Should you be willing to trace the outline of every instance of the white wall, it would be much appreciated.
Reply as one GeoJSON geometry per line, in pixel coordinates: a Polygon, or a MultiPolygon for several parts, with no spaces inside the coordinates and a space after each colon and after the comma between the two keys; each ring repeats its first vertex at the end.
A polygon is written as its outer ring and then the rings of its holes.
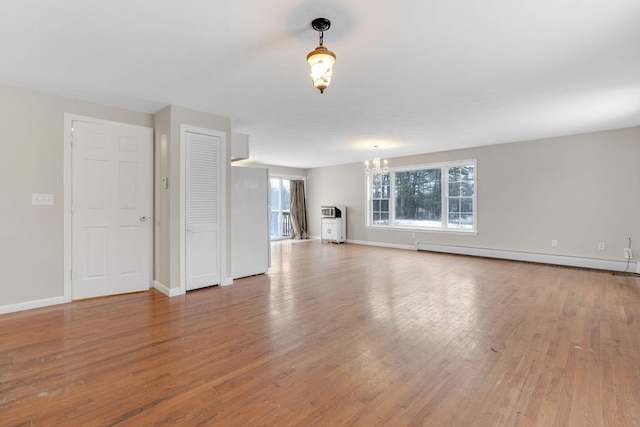
{"type": "Polygon", "coordinates": [[[232,164],[236,166],[265,168],[269,169],[269,173],[272,175],[284,176],[305,177],[308,170],[304,169],[286,167],[271,165],[259,163],[255,163],[250,160],[237,161],[232,164]]]}
{"type": "Polygon", "coordinates": [[[414,239],[411,231],[377,230],[365,227],[365,180],[362,163],[309,170],[307,174],[309,221],[312,236],[320,236],[319,207],[324,204],[344,204],[348,206],[348,240],[412,247],[416,241],[433,244],[609,260],[624,261],[623,250],[631,236],[638,259],[640,253],[640,127],[459,150],[389,159],[390,167],[460,160],[477,159],[478,235],[465,235],[418,231],[414,239]],[[605,242],[606,248],[603,252],[597,249],[597,242],[605,242]],[[558,239],[558,248],[551,248],[551,239],[558,239]]]}
{"type": "Polygon", "coordinates": [[[230,199],[231,177],[230,160],[231,128],[230,119],[177,106],[171,105],[156,114],[155,120],[156,140],[155,151],[156,173],[156,203],[157,217],[155,245],[156,243],[155,279],[160,289],[173,293],[180,285],[180,220],[179,213],[180,199],[185,196],[180,193],[181,168],[180,161],[181,125],[186,125],[219,131],[226,134],[226,157],[225,161],[227,165],[225,181],[226,187],[226,200],[220,200],[226,207],[227,228],[226,233],[226,271],[229,275],[231,270],[230,199]],[[165,174],[169,179],[169,189],[161,189],[159,180],[163,178],[160,174],[165,174]],[[167,139],[167,152],[163,154],[162,149],[162,138],[167,139]]]}
{"type": "MultiPolygon", "coordinates": [[[[0,313],[64,302],[63,239],[63,188],[64,114],[68,113],[153,128],[155,116],[4,85],[0,85],[0,193],[3,197],[0,211],[0,313]],[[54,206],[32,206],[31,193],[48,193],[54,195],[54,206]]],[[[169,106],[155,117],[155,161],[154,262],[154,279],[170,288],[179,286],[176,280],[171,281],[172,268],[180,257],[174,253],[177,227],[171,228],[171,209],[178,201],[179,130],[180,123],[226,132],[229,144],[230,119],[175,106],[169,106]],[[161,173],[169,173],[170,187],[165,191],[160,188],[161,173]],[[163,135],[167,142],[167,153],[161,154],[161,142],[163,135]]],[[[226,253],[230,255],[230,236],[228,232],[226,253]]],[[[227,271],[230,271],[230,257],[227,257],[227,271]]]]}
{"type": "Polygon", "coordinates": [[[47,304],[52,301],[61,302],[64,288],[63,267],[63,168],[64,114],[69,113],[149,127],[153,127],[153,119],[151,115],[80,101],[0,84],[0,192],[2,199],[0,210],[0,312],[47,304]],[[32,206],[31,193],[48,193],[54,195],[54,206],[32,206]]]}

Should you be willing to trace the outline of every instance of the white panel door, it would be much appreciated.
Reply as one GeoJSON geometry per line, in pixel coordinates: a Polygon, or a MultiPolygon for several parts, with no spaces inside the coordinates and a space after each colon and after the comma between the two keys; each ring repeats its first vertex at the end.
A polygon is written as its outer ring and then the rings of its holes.
{"type": "Polygon", "coordinates": [[[219,187],[221,181],[219,163],[221,141],[219,137],[187,131],[185,140],[186,148],[186,209],[185,216],[186,220],[185,249],[186,290],[191,290],[221,284],[220,259],[220,205],[218,201],[219,187]]]}
{"type": "Polygon", "coordinates": [[[152,145],[152,129],[75,121],[73,125],[72,168],[72,298],[77,299],[148,290],[151,284],[152,224],[150,217],[152,210],[152,183],[151,179],[152,145]]]}

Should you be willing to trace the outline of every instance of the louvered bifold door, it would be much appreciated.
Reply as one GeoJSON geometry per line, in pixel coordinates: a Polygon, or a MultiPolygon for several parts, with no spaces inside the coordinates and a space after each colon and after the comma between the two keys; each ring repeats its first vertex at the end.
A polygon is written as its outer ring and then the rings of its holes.
{"type": "Polygon", "coordinates": [[[221,283],[220,274],[220,228],[219,223],[220,215],[218,198],[220,181],[219,166],[220,138],[213,136],[190,132],[186,132],[186,244],[185,249],[186,289],[191,290],[221,283]]]}

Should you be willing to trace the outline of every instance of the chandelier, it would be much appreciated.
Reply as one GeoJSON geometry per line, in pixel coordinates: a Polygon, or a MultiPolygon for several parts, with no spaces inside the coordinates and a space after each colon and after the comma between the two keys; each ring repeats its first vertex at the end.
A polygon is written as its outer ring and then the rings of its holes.
{"type": "Polygon", "coordinates": [[[371,164],[367,161],[365,161],[365,171],[367,175],[376,178],[378,178],[384,175],[388,174],[389,169],[387,160],[382,160],[377,157],[373,159],[371,164]]]}
{"type": "Polygon", "coordinates": [[[333,71],[332,68],[336,58],[336,55],[323,46],[323,37],[324,31],[328,30],[331,24],[329,20],[325,18],[317,18],[312,21],[311,25],[313,29],[319,32],[319,45],[307,55],[307,61],[310,67],[312,81],[315,87],[322,93],[330,84],[333,71]]]}

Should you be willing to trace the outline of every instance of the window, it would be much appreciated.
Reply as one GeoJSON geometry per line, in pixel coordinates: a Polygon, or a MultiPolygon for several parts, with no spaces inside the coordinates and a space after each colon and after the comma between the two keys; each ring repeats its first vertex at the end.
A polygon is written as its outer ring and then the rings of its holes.
{"type": "Polygon", "coordinates": [[[442,227],[442,219],[441,214],[442,210],[441,185],[442,178],[440,169],[422,169],[418,170],[399,172],[395,172],[395,224],[401,226],[438,227],[442,227]]]}
{"type": "Polygon", "coordinates": [[[448,212],[448,224],[449,228],[474,229],[474,224],[475,170],[474,165],[463,165],[463,166],[448,167],[448,192],[447,196],[448,212]]]}
{"type": "Polygon", "coordinates": [[[451,231],[476,231],[476,161],[466,161],[446,164],[415,166],[410,168],[394,169],[389,174],[376,177],[370,177],[368,181],[368,225],[373,227],[418,228],[451,231]]]}
{"type": "Polygon", "coordinates": [[[381,175],[383,176],[374,177],[372,183],[372,191],[371,195],[372,207],[372,215],[371,219],[373,224],[385,225],[389,225],[389,216],[390,196],[389,187],[390,189],[389,180],[389,175],[381,175]]]}

